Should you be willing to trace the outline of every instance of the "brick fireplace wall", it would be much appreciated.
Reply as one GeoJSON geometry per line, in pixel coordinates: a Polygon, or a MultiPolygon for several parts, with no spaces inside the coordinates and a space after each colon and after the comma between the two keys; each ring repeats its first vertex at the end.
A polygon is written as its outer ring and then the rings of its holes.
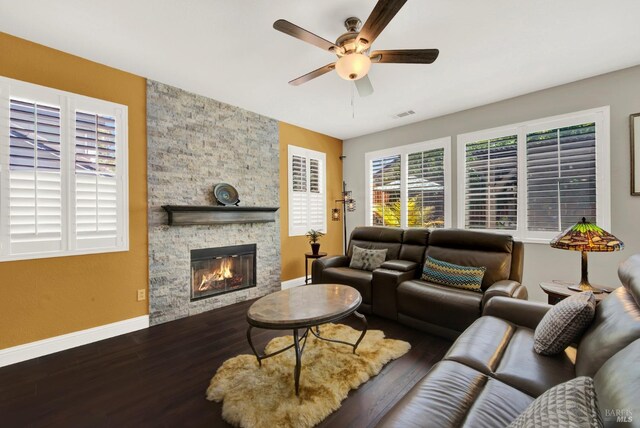
{"type": "Polygon", "coordinates": [[[149,249],[149,307],[151,324],[158,324],[267,294],[280,289],[280,249],[279,212],[276,216],[276,222],[201,226],[167,226],[167,217],[161,205],[215,205],[212,190],[214,185],[221,182],[229,183],[238,189],[242,206],[277,206],[279,199],[279,138],[277,121],[254,113],[148,79],[147,90],[149,249]],[[257,287],[190,302],[190,250],[204,248],[257,243],[257,287]]]}

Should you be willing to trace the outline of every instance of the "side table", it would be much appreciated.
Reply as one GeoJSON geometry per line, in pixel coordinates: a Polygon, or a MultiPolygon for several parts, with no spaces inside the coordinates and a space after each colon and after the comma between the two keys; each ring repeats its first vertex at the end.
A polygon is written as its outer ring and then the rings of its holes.
{"type": "Polygon", "coordinates": [[[321,258],[327,255],[327,253],[325,252],[320,252],[317,254],[313,254],[312,252],[308,252],[306,253],[305,254],[305,284],[306,286],[309,282],[310,278],[308,272],[308,262],[310,258],[313,262],[313,260],[321,258]]]}
{"type": "MultiPolygon", "coordinates": [[[[548,304],[554,305],[566,298],[580,292],[571,290],[568,287],[575,284],[567,281],[552,280],[554,281],[542,282],[539,284],[541,288],[548,296],[548,304]]],[[[594,294],[597,303],[607,297],[612,290],[605,287],[594,285],[594,287],[601,289],[604,293],[594,294]]]]}

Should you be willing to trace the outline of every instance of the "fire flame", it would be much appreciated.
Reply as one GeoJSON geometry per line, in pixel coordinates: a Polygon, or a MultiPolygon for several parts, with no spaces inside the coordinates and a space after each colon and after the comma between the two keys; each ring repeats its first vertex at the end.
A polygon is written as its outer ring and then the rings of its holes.
{"type": "Polygon", "coordinates": [[[207,283],[233,278],[233,273],[231,272],[232,264],[231,259],[223,259],[218,269],[207,274],[203,274],[202,278],[201,283],[198,288],[199,291],[205,291],[208,287],[207,283]]]}

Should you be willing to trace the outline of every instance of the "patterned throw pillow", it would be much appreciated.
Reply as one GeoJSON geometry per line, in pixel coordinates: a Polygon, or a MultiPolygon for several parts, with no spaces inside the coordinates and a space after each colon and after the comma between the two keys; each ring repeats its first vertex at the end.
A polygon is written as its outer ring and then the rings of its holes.
{"type": "Polygon", "coordinates": [[[542,428],[550,427],[565,428],[602,427],[603,425],[597,403],[597,399],[594,387],[593,380],[589,377],[581,376],[558,385],[546,391],[535,400],[510,424],[507,428],[542,428]]]}
{"type": "Polygon", "coordinates": [[[543,355],[552,355],[560,353],[572,343],[577,342],[591,322],[595,314],[596,301],[593,292],[583,292],[571,296],[563,300],[549,310],[542,319],[535,330],[534,337],[534,348],[537,353],[543,355]]]}
{"type": "Polygon", "coordinates": [[[428,256],[425,262],[421,279],[433,283],[473,291],[482,292],[481,286],[483,277],[486,270],[486,267],[476,267],[462,266],[438,260],[428,256]]]}
{"type": "Polygon", "coordinates": [[[349,267],[351,268],[372,271],[380,267],[386,258],[387,249],[373,250],[375,249],[366,249],[354,246],[352,256],[349,267]]]}

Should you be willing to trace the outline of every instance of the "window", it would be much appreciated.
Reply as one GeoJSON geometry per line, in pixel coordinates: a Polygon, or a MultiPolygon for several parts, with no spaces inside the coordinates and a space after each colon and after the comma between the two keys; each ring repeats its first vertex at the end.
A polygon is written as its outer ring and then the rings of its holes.
{"type": "Polygon", "coordinates": [[[326,232],[326,185],[325,174],[326,170],[325,163],[326,155],[323,153],[290,145],[288,146],[289,184],[289,236],[298,236],[303,235],[311,229],[326,232]]]}
{"type": "Polygon", "coordinates": [[[373,225],[400,227],[424,227],[433,228],[450,227],[449,150],[450,138],[435,140],[373,152],[365,154],[366,170],[366,189],[367,225],[373,225]]]}
{"type": "Polygon", "coordinates": [[[517,135],[508,135],[508,136],[478,141],[468,144],[464,153],[466,165],[465,176],[465,229],[492,229],[515,230],[517,226],[517,180],[518,176],[517,161],[517,135]]]}
{"type": "Polygon", "coordinates": [[[27,83],[0,77],[0,110],[4,111],[0,125],[0,186],[4,191],[0,193],[0,261],[128,250],[127,165],[127,107],[27,83]]]}
{"type": "Polygon", "coordinates": [[[493,130],[483,131],[458,136],[459,152],[459,211],[458,224],[464,228],[508,231],[520,239],[532,242],[545,242],[584,217],[599,224],[606,229],[610,227],[610,208],[608,158],[609,154],[609,107],[597,109],[544,119],[493,130]]]}

